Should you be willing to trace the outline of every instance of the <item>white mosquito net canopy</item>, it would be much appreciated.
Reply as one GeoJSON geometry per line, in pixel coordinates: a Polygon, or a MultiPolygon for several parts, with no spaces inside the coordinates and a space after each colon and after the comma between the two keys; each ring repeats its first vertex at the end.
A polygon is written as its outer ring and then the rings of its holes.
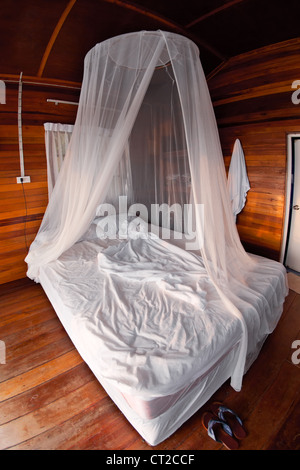
{"type": "Polygon", "coordinates": [[[180,222],[187,213],[191,216],[200,254],[209,275],[225,304],[240,319],[244,333],[235,374],[231,382],[236,389],[240,388],[244,368],[248,337],[244,319],[236,306],[237,292],[246,290],[245,300],[252,310],[258,302],[266,302],[260,295],[247,287],[247,273],[259,268],[243,249],[238,235],[231,208],[222,153],[213,109],[205,77],[200,62],[198,49],[192,41],[179,35],[162,31],[142,31],[112,38],[96,45],[85,57],[84,74],[77,116],[67,153],[40,228],[27,256],[28,276],[39,283],[39,268],[56,259],[83,236],[103,203],[109,203],[119,210],[120,196],[126,196],[128,207],[142,207],[141,216],[156,224],[164,225],[164,220],[150,207],[165,204],[181,213],[181,217],[173,217],[173,228],[177,231],[189,232],[185,223],[180,222]]]}

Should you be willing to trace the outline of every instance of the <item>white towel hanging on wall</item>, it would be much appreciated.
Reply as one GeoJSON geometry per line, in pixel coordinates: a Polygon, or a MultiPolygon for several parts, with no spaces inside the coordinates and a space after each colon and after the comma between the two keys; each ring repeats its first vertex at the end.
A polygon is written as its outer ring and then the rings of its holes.
{"type": "Polygon", "coordinates": [[[0,80],[0,104],[6,104],[6,86],[4,81],[2,80],[0,80]]]}
{"type": "Polygon", "coordinates": [[[236,139],[234,146],[229,169],[228,178],[228,186],[232,208],[233,213],[235,217],[241,212],[244,206],[246,201],[247,193],[250,188],[249,180],[248,179],[245,161],[244,154],[240,140],[236,139]]]}

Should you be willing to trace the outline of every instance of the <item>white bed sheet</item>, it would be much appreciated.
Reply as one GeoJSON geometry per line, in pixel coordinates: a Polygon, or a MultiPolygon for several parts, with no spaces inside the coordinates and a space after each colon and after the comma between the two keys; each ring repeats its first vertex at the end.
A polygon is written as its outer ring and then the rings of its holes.
{"type": "Polygon", "coordinates": [[[83,352],[93,371],[98,375],[109,381],[123,393],[135,394],[144,399],[174,394],[203,374],[229,349],[239,341],[242,332],[237,318],[227,312],[210,282],[204,268],[197,266],[197,274],[191,272],[193,255],[189,253],[191,265],[181,264],[173,251],[173,260],[165,250],[167,243],[163,241],[137,239],[114,243],[105,249],[99,244],[86,241],[76,244],[56,261],[49,264],[43,268],[42,285],[46,276],[53,287],[58,304],[59,316],[63,318],[70,337],[76,339],[78,349],[83,352]],[[117,263],[121,270],[121,257],[130,256],[131,260],[144,256],[141,262],[123,262],[126,266],[121,276],[114,271],[113,248],[117,254],[117,263]],[[148,267],[141,270],[141,264],[148,267]],[[104,271],[104,260],[107,265],[104,271]],[[128,266],[133,269],[129,273],[128,266]]]}
{"type": "MultiPolygon", "coordinates": [[[[211,283],[199,257],[163,240],[155,239],[99,240],[92,237],[76,244],[59,258],[41,269],[40,280],[61,321],[80,354],[102,384],[129,420],[140,433],[152,445],[170,435],[170,430],[177,427],[195,411],[190,402],[191,396],[197,397],[191,401],[201,406],[204,397],[209,397],[232,373],[236,357],[237,345],[241,337],[242,331],[239,319],[227,311],[211,283]],[[230,360],[225,373],[216,378],[215,373],[222,361],[230,356],[230,360]],[[173,415],[178,407],[178,403],[185,404],[186,411],[182,411],[178,417],[173,415]],[[214,384],[203,390],[202,385],[208,381],[214,384]],[[166,423],[175,421],[169,429],[166,423]]],[[[264,278],[254,273],[249,285],[265,294],[267,301],[262,300],[256,316],[247,298],[240,298],[240,306],[247,324],[249,336],[248,365],[252,363],[259,351],[258,346],[275,327],[281,315],[283,302],[287,291],[285,270],[279,263],[274,273],[274,262],[256,256],[257,262],[265,265],[264,278]],[[268,276],[269,262],[273,266],[268,276]]],[[[184,242],[176,241],[177,246],[184,242]]]]}
{"type": "Polygon", "coordinates": [[[131,424],[150,446],[154,446],[159,444],[170,436],[202,406],[206,403],[215,391],[219,389],[226,380],[231,376],[236,352],[235,347],[223,357],[221,361],[196,382],[195,386],[188,387],[184,393],[160,414],[151,419],[145,416],[145,411],[153,412],[151,401],[148,409],[145,404],[138,400],[141,406],[138,410],[136,402],[133,406],[129,405],[123,394],[116,388],[102,379],[102,385],[114,402],[123,413],[131,424]]]}

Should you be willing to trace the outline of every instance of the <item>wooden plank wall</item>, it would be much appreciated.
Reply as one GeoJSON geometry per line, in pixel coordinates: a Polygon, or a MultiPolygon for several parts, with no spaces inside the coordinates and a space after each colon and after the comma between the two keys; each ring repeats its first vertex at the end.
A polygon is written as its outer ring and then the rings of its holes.
{"type": "Polygon", "coordinates": [[[235,139],[240,138],[244,150],[248,175],[251,186],[244,209],[237,219],[237,225],[242,242],[248,251],[278,260],[280,256],[284,218],[287,150],[287,133],[300,132],[300,105],[292,104],[292,83],[296,80],[300,80],[300,38],[250,52],[231,59],[217,72],[207,79],[212,98],[218,124],[225,162],[227,170],[229,165],[235,139]]]}
{"type": "Polygon", "coordinates": [[[56,122],[73,124],[76,118],[77,106],[62,104],[47,103],[47,98],[78,102],[80,84],[67,84],[51,82],[51,87],[40,80],[41,84],[28,84],[29,79],[24,77],[22,100],[22,126],[25,175],[31,177],[31,183],[17,184],[16,179],[20,174],[20,165],[18,135],[18,77],[0,76],[6,82],[6,104],[0,104],[0,284],[25,277],[27,266],[24,260],[30,245],[40,225],[48,200],[46,160],[44,133],[44,122],[56,122]]]}
{"type": "MultiPolygon", "coordinates": [[[[226,166],[228,167],[235,139],[239,138],[243,145],[251,188],[248,194],[246,205],[237,222],[242,241],[247,250],[279,260],[284,218],[287,138],[288,133],[300,132],[300,105],[294,105],[291,100],[293,81],[300,80],[300,38],[247,53],[231,59],[216,73],[208,79],[209,86],[217,118],[226,166]]],[[[31,179],[31,183],[22,185],[16,183],[16,177],[20,175],[18,136],[18,77],[0,76],[6,82],[7,92],[6,104],[0,104],[0,261],[0,284],[26,277],[26,265],[24,261],[27,250],[38,229],[47,204],[47,178],[43,123],[48,122],[75,123],[77,107],[69,105],[57,105],[47,102],[47,98],[78,101],[80,85],[51,81],[51,87],[40,79],[41,84],[28,84],[23,78],[22,120],[25,172],[31,179]]]]}

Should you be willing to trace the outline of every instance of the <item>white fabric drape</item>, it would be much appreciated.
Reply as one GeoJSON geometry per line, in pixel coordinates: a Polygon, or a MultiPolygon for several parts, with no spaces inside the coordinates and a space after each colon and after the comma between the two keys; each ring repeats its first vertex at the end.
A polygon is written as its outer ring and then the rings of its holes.
{"type": "Polygon", "coordinates": [[[241,212],[244,206],[246,201],[247,193],[250,188],[245,161],[243,149],[240,140],[236,139],[234,146],[228,173],[228,186],[232,208],[233,213],[235,217],[241,212]]]}
{"type": "Polygon", "coordinates": [[[4,81],[2,80],[0,80],[0,104],[6,104],[6,86],[4,81]]]}
{"type": "Polygon", "coordinates": [[[46,149],[47,169],[48,195],[49,199],[50,198],[56,181],[66,153],[71,137],[73,130],[73,125],[64,124],[56,123],[44,123],[45,137],[45,145],[46,149]]]}
{"type": "Polygon", "coordinates": [[[114,178],[123,173],[122,194],[128,196],[130,202],[140,203],[149,208],[151,204],[177,202],[181,205],[192,202],[198,241],[202,240],[200,251],[208,274],[228,309],[241,320],[243,334],[232,384],[235,389],[240,389],[244,369],[248,340],[245,321],[236,306],[239,293],[247,290],[249,309],[255,309],[255,302],[265,301],[260,296],[247,287],[247,273],[256,266],[243,249],[235,225],[229,197],[225,170],[215,117],[206,81],[199,58],[199,51],[193,42],[176,34],[160,31],[152,32],[142,31],[113,38],[95,46],[85,57],[83,81],[77,116],[71,140],[40,229],[27,257],[28,276],[38,282],[40,267],[56,259],[66,250],[76,243],[88,228],[95,216],[99,204],[109,202],[117,204],[118,188],[112,190],[114,178]]]}

